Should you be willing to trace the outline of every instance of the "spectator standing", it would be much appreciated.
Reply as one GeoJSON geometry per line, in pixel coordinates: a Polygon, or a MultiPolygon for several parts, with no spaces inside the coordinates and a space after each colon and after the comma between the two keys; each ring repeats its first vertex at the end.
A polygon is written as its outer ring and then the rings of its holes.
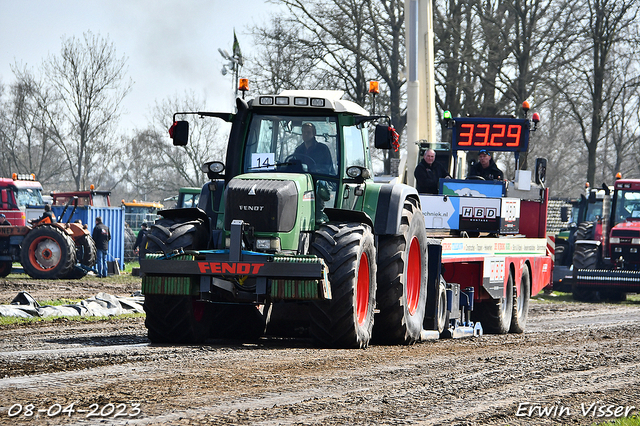
{"type": "Polygon", "coordinates": [[[142,245],[143,240],[146,235],[148,231],[146,223],[142,223],[141,228],[137,236],[134,246],[134,252],[139,255],[138,256],[140,262],[141,259],[141,254],[140,249],[142,245]]]}
{"type": "Polygon", "coordinates": [[[97,253],[97,269],[99,277],[107,277],[108,268],[107,267],[107,257],[108,247],[111,236],[109,228],[102,221],[101,217],[96,217],[95,221],[96,225],[93,230],[92,235],[96,245],[97,253]]]}

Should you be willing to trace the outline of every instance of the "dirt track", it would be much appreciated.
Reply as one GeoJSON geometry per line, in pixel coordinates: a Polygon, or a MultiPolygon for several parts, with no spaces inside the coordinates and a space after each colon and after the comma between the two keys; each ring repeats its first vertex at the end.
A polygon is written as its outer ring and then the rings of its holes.
{"type": "MultiPolygon", "coordinates": [[[[626,305],[531,302],[528,332],[522,335],[486,336],[474,339],[427,342],[408,347],[373,346],[365,350],[337,350],[315,349],[308,341],[264,340],[255,345],[211,340],[202,346],[149,346],[142,318],[94,323],[60,320],[53,323],[0,327],[0,424],[304,424],[332,425],[371,424],[489,424],[493,425],[568,424],[592,424],[618,414],[634,415],[640,412],[640,304],[626,305]],[[73,412],[55,413],[72,405],[73,412]]],[[[83,298],[104,291],[123,296],[139,288],[139,280],[114,285],[113,280],[84,279],[79,282],[43,282],[0,280],[0,303],[8,303],[17,292],[25,289],[38,299],[83,298]]]]}

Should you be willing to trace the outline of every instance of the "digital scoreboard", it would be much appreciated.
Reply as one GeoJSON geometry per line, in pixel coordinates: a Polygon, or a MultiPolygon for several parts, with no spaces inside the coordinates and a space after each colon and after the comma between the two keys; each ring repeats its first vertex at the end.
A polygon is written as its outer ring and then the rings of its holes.
{"type": "Polygon", "coordinates": [[[527,150],[529,139],[530,123],[529,119],[474,117],[460,117],[452,119],[450,125],[453,131],[452,144],[452,150],[477,151],[484,149],[491,151],[499,151],[522,152],[527,150]]]}

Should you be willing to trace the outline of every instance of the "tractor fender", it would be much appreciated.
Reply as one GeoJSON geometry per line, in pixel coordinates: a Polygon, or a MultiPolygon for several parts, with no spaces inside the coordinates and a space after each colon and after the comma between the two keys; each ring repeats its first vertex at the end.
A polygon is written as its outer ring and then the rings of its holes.
{"type": "Polygon", "coordinates": [[[373,229],[374,225],[372,220],[370,216],[366,213],[361,211],[353,210],[348,210],[329,208],[324,208],[323,210],[331,222],[353,222],[366,224],[373,229]]]}
{"type": "Polygon", "coordinates": [[[194,219],[204,219],[205,223],[209,223],[209,218],[205,211],[199,208],[178,208],[174,209],[170,209],[162,210],[158,211],[158,214],[165,218],[170,219],[182,218],[183,220],[194,219]]]}
{"type": "Polygon", "coordinates": [[[376,210],[376,216],[374,222],[374,233],[377,235],[395,235],[400,233],[401,219],[405,200],[409,198],[414,198],[420,206],[418,191],[414,188],[403,184],[383,184],[380,188],[376,210]]]}

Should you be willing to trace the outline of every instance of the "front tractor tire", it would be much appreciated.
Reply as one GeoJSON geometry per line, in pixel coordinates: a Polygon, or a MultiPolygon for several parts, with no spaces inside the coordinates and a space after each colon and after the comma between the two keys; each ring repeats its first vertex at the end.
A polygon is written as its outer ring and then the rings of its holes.
{"type": "Polygon", "coordinates": [[[44,224],[34,228],[27,234],[22,243],[21,256],[21,262],[26,273],[33,278],[40,279],[55,279],[63,277],[69,273],[75,265],[76,257],[76,250],[74,242],[66,233],[56,226],[51,224],[44,224]]]}
{"type": "Polygon", "coordinates": [[[194,296],[172,295],[161,295],[152,294],[145,295],[144,308],[146,315],[145,324],[148,330],[148,336],[152,343],[187,344],[199,344],[209,337],[211,320],[211,307],[208,302],[198,301],[194,296]]]}
{"type": "Polygon", "coordinates": [[[379,236],[378,254],[377,297],[379,312],[376,318],[375,334],[376,340],[386,344],[411,344],[419,340],[422,331],[425,314],[427,291],[427,282],[426,235],[424,218],[415,200],[407,199],[404,203],[399,235],[379,236]]]}
{"type": "Polygon", "coordinates": [[[194,250],[207,248],[207,243],[208,233],[202,219],[184,219],[178,218],[174,219],[162,218],[157,221],[152,225],[150,230],[145,236],[140,249],[142,252],[142,259],[148,253],[153,253],[162,252],[167,254],[180,248],[194,250]]]}
{"type": "Polygon", "coordinates": [[[332,299],[314,302],[310,305],[310,333],[319,346],[337,348],[364,348],[368,346],[372,335],[374,316],[376,285],[376,254],[373,235],[369,226],[358,223],[323,224],[315,235],[310,252],[324,259],[329,269],[329,279],[331,287],[332,299]]]}
{"type": "MultiPolygon", "coordinates": [[[[596,302],[600,301],[600,292],[592,289],[580,287],[575,283],[578,269],[596,269],[600,260],[600,246],[595,244],[583,243],[576,243],[574,248],[573,265],[574,280],[572,286],[572,296],[574,300],[585,302],[596,302]]],[[[585,222],[580,224],[575,234],[577,240],[592,240],[594,232],[593,230],[594,226],[593,222],[585,222]]]]}

